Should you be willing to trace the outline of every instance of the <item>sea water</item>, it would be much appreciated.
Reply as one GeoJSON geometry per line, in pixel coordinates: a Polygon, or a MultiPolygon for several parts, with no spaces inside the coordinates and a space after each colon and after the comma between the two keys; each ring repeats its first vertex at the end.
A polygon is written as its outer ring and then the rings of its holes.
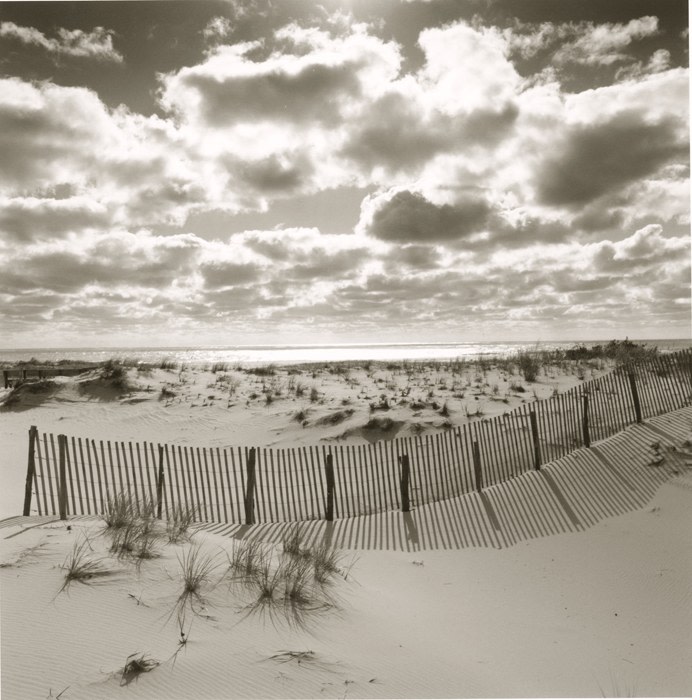
{"type": "MultiPolygon", "coordinates": [[[[102,362],[109,359],[134,360],[154,364],[167,360],[180,364],[205,366],[217,363],[227,363],[232,366],[282,365],[314,362],[359,361],[446,360],[487,356],[507,356],[523,350],[564,350],[580,345],[604,344],[604,341],[570,341],[530,342],[509,341],[503,342],[416,343],[305,345],[251,345],[184,347],[79,348],[19,349],[0,349],[0,362],[15,362],[33,359],[54,364],[62,359],[77,362],[102,362]]],[[[635,342],[658,348],[661,352],[671,352],[690,347],[690,339],[661,339],[635,342]]]]}

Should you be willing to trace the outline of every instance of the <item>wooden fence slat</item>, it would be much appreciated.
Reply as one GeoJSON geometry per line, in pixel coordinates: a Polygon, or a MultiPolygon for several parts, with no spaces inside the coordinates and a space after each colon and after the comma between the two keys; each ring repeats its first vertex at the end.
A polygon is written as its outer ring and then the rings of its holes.
{"type": "MultiPolygon", "coordinates": [[[[23,507],[23,515],[29,517],[30,513],[32,494],[32,490],[35,479],[36,470],[35,463],[35,445],[37,434],[37,430],[36,426],[31,426],[29,432],[29,444],[28,453],[27,474],[25,484],[25,491],[23,507]]],[[[38,492],[35,500],[39,501],[38,492]]],[[[39,511],[40,513],[40,504],[39,511]]]]}
{"type": "MultiPolygon", "coordinates": [[[[75,497],[75,482],[77,482],[78,490],[81,496],[81,490],[79,486],[77,474],[77,464],[74,465],[74,471],[72,467],[74,459],[74,455],[70,453],[70,439],[65,435],[65,455],[67,478],[69,484],[68,503],[67,507],[70,514],[77,515],[77,503],[75,497]],[[70,507],[69,498],[71,495],[71,505],[70,507]]],[[[80,514],[84,515],[83,510],[80,514]]]]}
{"type": "MultiPolygon", "coordinates": [[[[47,501],[48,495],[46,485],[47,480],[45,476],[48,468],[41,447],[41,435],[37,432],[35,444],[36,455],[38,463],[38,474],[40,478],[40,490],[43,502],[43,513],[41,513],[41,507],[38,508],[39,514],[48,515],[48,506],[47,501]]],[[[39,493],[37,490],[37,501],[39,501],[39,493]]]]}
{"type": "Polygon", "coordinates": [[[59,453],[59,476],[58,487],[59,515],[61,520],[66,520],[67,516],[68,506],[66,464],[66,445],[67,439],[65,435],[58,435],[59,453]]]}
{"type": "Polygon", "coordinates": [[[326,515],[325,518],[328,522],[334,521],[334,475],[333,460],[331,452],[326,454],[325,461],[325,476],[327,487],[327,500],[325,506],[326,515]]]}

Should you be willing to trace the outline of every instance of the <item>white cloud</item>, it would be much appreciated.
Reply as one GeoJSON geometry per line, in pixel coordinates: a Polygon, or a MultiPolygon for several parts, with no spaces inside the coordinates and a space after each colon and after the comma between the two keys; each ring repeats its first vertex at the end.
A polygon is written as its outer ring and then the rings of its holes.
{"type": "Polygon", "coordinates": [[[25,44],[41,47],[50,53],[57,55],[85,58],[121,63],[124,59],[122,55],[114,48],[113,43],[114,32],[98,26],[89,32],[78,29],[71,30],[63,28],[57,28],[57,38],[48,38],[45,34],[33,27],[20,26],[12,22],[1,22],[0,27],[0,37],[16,39],[25,44]]]}
{"type": "Polygon", "coordinates": [[[655,35],[658,31],[658,19],[653,16],[645,16],[640,18],[631,20],[626,24],[620,23],[607,23],[596,25],[589,23],[579,28],[575,39],[562,45],[555,53],[553,58],[559,64],[571,63],[589,65],[608,65],[618,62],[626,61],[631,57],[624,51],[634,41],[655,35]]]}

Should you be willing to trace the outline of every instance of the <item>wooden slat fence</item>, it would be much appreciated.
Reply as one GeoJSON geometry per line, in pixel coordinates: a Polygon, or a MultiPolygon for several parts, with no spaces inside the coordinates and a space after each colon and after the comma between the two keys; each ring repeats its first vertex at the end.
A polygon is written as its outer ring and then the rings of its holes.
{"type": "Polygon", "coordinates": [[[129,493],[138,503],[147,500],[157,505],[162,518],[179,504],[194,509],[197,521],[242,522],[285,522],[342,518],[431,503],[496,485],[623,430],[630,424],[692,404],[692,351],[686,350],[640,364],[620,366],[612,372],[548,399],[528,404],[486,420],[479,420],[439,433],[357,445],[284,448],[211,448],[97,440],[40,433],[31,427],[24,513],[30,514],[32,498],[38,515],[102,514],[109,499],[122,492],[129,493]]]}

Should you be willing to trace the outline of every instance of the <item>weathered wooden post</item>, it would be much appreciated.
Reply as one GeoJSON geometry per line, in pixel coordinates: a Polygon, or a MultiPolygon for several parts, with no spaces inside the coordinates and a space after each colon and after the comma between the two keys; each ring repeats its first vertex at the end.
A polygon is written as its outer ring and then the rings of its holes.
{"type": "Polygon", "coordinates": [[[330,451],[326,457],[325,471],[327,488],[326,519],[327,521],[332,522],[334,518],[334,496],[335,484],[333,462],[333,457],[330,451]]]}
{"type": "Polygon", "coordinates": [[[256,477],[255,470],[256,451],[254,447],[249,450],[247,457],[247,462],[246,466],[247,474],[247,479],[246,492],[244,501],[245,511],[245,524],[250,525],[254,524],[254,506],[255,484],[256,477]]]}
{"type": "Polygon", "coordinates": [[[164,477],[164,469],[163,465],[164,449],[164,445],[158,445],[158,464],[157,487],[157,518],[162,519],[162,500],[164,477]]]}
{"type": "Polygon", "coordinates": [[[27,473],[25,487],[25,495],[23,507],[23,516],[29,516],[30,512],[32,493],[32,489],[35,472],[35,444],[37,437],[37,430],[36,426],[31,426],[29,432],[28,464],[27,469],[27,473]]]}
{"type": "Polygon", "coordinates": [[[541,465],[541,453],[540,449],[538,425],[536,414],[534,410],[530,409],[529,413],[534,450],[534,465],[536,470],[539,470],[541,465]]]}
{"type": "Polygon", "coordinates": [[[409,491],[410,477],[410,467],[408,455],[402,455],[399,459],[401,466],[401,478],[400,482],[401,498],[401,508],[402,512],[410,512],[410,495],[409,491]]]}
{"type": "Polygon", "coordinates": [[[7,370],[3,370],[3,374],[4,386],[5,389],[9,388],[10,383],[9,376],[9,371],[7,370]]]}
{"type": "Polygon", "coordinates": [[[61,520],[67,520],[67,491],[66,468],[66,460],[67,438],[65,435],[58,435],[59,453],[59,474],[58,495],[59,515],[61,520]]]}
{"type": "Polygon", "coordinates": [[[590,447],[590,443],[589,420],[588,416],[589,408],[589,397],[588,393],[583,393],[583,413],[582,422],[583,442],[585,447],[590,447]]]}
{"type": "Polygon", "coordinates": [[[474,472],[474,479],[477,493],[481,493],[483,488],[482,469],[479,442],[474,439],[472,447],[472,452],[474,472]]]}
{"type": "Polygon", "coordinates": [[[630,368],[628,371],[628,376],[634,405],[636,421],[638,423],[642,423],[642,417],[641,406],[634,372],[630,368]]]}

